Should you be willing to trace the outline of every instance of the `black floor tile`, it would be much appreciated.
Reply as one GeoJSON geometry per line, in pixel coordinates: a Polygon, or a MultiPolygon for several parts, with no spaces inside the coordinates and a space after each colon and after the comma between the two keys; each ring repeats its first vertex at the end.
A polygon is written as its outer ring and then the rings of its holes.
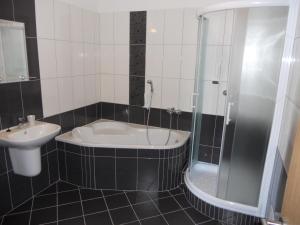
{"type": "Polygon", "coordinates": [[[78,189],[77,186],[64,182],[58,182],[57,185],[57,191],[60,192],[74,190],[78,189]]]}
{"type": "Polygon", "coordinates": [[[144,225],[168,225],[167,223],[162,216],[156,216],[158,217],[149,218],[141,221],[141,224],[144,225]]]}
{"type": "Polygon", "coordinates": [[[180,188],[175,188],[177,189],[173,189],[169,191],[172,195],[175,195],[183,193],[182,189],[180,188]]]}
{"type": "Polygon", "coordinates": [[[156,199],[167,197],[171,196],[169,192],[165,191],[163,192],[148,192],[148,194],[153,200],[156,199]]]}
{"type": "Polygon", "coordinates": [[[167,197],[169,198],[164,198],[155,200],[155,203],[159,209],[162,213],[166,213],[177,210],[181,209],[181,208],[172,197],[167,197]]]}
{"type": "Polygon", "coordinates": [[[97,190],[85,189],[80,189],[81,199],[84,200],[95,198],[98,198],[103,196],[101,190],[97,190]]]}
{"type": "Polygon", "coordinates": [[[122,191],[108,190],[104,190],[102,191],[104,196],[116,195],[117,194],[124,193],[122,191]]]}
{"type": "Polygon", "coordinates": [[[57,185],[56,183],[52,185],[43,191],[39,194],[38,195],[38,196],[43,195],[51,194],[56,193],[57,185]]]}
{"type": "Polygon", "coordinates": [[[112,217],[113,222],[115,225],[117,224],[121,224],[136,221],[137,219],[131,207],[129,206],[121,208],[112,210],[111,209],[110,213],[112,217]]]}
{"type": "Polygon", "coordinates": [[[200,213],[200,212],[193,208],[189,208],[185,210],[192,219],[196,224],[211,220],[212,219],[208,217],[200,213]]]}
{"type": "Polygon", "coordinates": [[[123,194],[125,193],[121,194],[105,197],[108,208],[111,209],[122,207],[130,205],[130,204],[125,194],[123,194]]]}
{"type": "Polygon", "coordinates": [[[86,214],[98,212],[107,210],[104,199],[103,198],[99,198],[97,199],[90,200],[84,201],[82,202],[83,206],[84,213],[86,214]]]}
{"type": "Polygon", "coordinates": [[[140,204],[133,205],[133,208],[140,220],[141,219],[142,219],[159,215],[160,214],[156,207],[155,206],[152,202],[153,201],[149,201],[149,202],[140,203],[140,204]]]}
{"type": "Polygon", "coordinates": [[[32,199],[30,199],[30,200],[24,203],[15,209],[11,212],[9,213],[12,214],[23,212],[27,212],[31,210],[32,204],[32,199]]]}
{"type": "Polygon", "coordinates": [[[131,204],[134,204],[144,202],[151,200],[148,196],[146,192],[138,191],[134,191],[130,192],[126,192],[126,194],[131,204]]]}
{"type": "Polygon", "coordinates": [[[50,207],[50,208],[35,210],[36,211],[32,211],[31,218],[31,220],[30,225],[38,225],[40,224],[52,222],[57,220],[57,208],[55,207],[50,207]]]}
{"type": "Polygon", "coordinates": [[[58,225],[85,225],[84,222],[84,221],[83,217],[77,217],[79,218],[74,218],[61,221],[58,222],[58,225]]]}
{"type": "Polygon", "coordinates": [[[50,195],[46,195],[35,197],[33,201],[33,209],[41,209],[47,207],[56,206],[57,204],[57,198],[56,194],[48,194],[50,195]]]}
{"type": "Polygon", "coordinates": [[[175,196],[174,197],[181,206],[183,208],[191,207],[191,206],[185,197],[184,194],[180,194],[175,196]]]}
{"type": "Polygon", "coordinates": [[[112,223],[109,215],[107,211],[105,212],[98,213],[91,215],[85,216],[86,224],[87,225],[112,225],[112,223]]]}
{"type": "Polygon", "coordinates": [[[60,220],[75,217],[82,216],[82,212],[81,203],[72,203],[70,204],[69,204],[58,206],[58,219],[60,220]]]}
{"type": "Polygon", "coordinates": [[[59,205],[68,203],[80,201],[80,197],[79,192],[78,190],[73,190],[75,191],[71,191],[58,193],[58,203],[59,205]]]}
{"type": "Polygon", "coordinates": [[[183,210],[179,210],[181,211],[171,212],[173,213],[164,214],[164,216],[166,219],[169,225],[194,225],[194,224],[185,213],[183,210]]]}
{"type": "Polygon", "coordinates": [[[200,225],[221,225],[223,224],[216,220],[211,220],[207,222],[206,222],[200,225]]]}
{"type": "Polygon", "coordinates": [[[22,213],[13,215],[5,216],[3,220],[2,225],[28,225],[30,216],[30,213],[28,212],[26,213],[22,213]]]}
{"type": "Polygon", "coordinates": [[[139,225],[141,224],[137,221],[133,221],[133,222],[126,223],[126,225],[139,225]]]}

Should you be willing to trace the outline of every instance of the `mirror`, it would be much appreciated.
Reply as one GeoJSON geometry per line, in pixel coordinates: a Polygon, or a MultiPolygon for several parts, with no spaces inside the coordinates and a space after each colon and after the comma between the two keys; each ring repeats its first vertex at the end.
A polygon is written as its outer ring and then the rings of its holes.
{"type": "Polygon", "coordinates": [[[0,20],[0,83],[20,81],[24,81],[29,80],[28,66],[27,59],[26,41],[25,34],[25,27],[24,23],[16,22],[14,21],[0,20]]]}

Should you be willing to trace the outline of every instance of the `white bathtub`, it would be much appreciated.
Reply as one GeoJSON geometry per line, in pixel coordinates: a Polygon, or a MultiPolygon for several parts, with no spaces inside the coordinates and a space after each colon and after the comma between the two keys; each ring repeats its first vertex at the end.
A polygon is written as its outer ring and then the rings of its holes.
{"type": "Polygon", "coordinates": [[[184,131],[172,130],[168,144],[166,146],[164,145],[167,139],[169,131],[168,129],[152,127],[149,127],[149,136],[151,143],[151,145],[148,143],[146,133],[146,126],[122,122],[101,119],[81,127],[74,128],[72,131],[63,134],[56,137],[56,140],[67,143],[72,144],[89,147],[114,148],[119,148],[156,149],[171,149],[179,147],[183,145],[189,139],[190,132],[184,131]]]}

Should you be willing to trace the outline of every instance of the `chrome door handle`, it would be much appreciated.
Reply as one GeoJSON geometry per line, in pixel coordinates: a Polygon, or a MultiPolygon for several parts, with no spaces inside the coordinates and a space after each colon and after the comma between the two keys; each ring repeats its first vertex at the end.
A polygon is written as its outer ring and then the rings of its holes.
{"type": "Polygon", "coordinates": [[[231,121],[230,115],[232,106],[235,104],[231,102],[229,102],[227,106],[226,119],[226,125],[230,125],[229,124],[231,121]]]}

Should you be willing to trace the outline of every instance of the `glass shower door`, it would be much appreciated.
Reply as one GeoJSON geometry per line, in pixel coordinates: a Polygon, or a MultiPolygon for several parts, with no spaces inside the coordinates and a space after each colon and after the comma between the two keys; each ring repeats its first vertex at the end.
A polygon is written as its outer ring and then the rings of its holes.
{"type": "Polygon", "coordinates": [[[259,197],[262,178],[265,162],[273,116],[283,49],[288,9],[287,7],[262,7],[258,8],[239,9],[235,10],[235,22],[233,34],[233,43],[231,51],[231,63],[228,90],[228,94],[227,111],[225,119],[225,127],[222,156],[219,171],[218,196],[223,199],[248,205],[257,206],[259,197]]]}

